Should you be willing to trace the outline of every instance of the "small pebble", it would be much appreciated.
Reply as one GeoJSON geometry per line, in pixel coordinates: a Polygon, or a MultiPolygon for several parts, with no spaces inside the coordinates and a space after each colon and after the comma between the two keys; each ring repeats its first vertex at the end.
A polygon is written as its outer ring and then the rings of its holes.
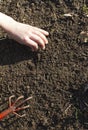
{"type": "Polygon", "coordinates": [[[69,14],[64,14],[65,17],[72,17],[72,14],[68,13],[69,14]]]}

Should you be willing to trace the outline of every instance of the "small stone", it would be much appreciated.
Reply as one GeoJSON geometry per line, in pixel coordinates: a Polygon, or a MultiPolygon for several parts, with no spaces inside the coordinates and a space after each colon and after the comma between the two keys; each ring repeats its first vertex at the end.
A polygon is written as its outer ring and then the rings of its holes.
{"type": "Polygon", "coordinates": [[[69,14],[64,14],[65,17],[72,17],[72,14],[68,13],[69,14]]]}

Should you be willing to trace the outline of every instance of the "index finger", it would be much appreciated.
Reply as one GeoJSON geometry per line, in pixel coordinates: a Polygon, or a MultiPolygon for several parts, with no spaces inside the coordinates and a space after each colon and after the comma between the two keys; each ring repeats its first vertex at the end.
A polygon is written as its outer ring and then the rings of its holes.
{"type": "Polygon", "coordinates": [[[35,27],[34,27],[36,30],[47,36],[49,35],[49,32],[39,28],[35,27]]]}

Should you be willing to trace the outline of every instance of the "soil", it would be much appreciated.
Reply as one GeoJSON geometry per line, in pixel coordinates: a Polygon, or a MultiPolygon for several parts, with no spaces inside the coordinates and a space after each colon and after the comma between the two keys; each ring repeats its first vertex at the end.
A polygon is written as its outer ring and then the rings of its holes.
{"type": "Polygon", "coordinates": [[[48,36],[49,43],[46,47],[46,50],[44,51],[40,49],[36,52],[32,52],[31,49],[12,40],[7,38],[6,33],[0,30],[0,39],[1,37],[0,44],[0,112],[8,108],[8,99],[11,95],[15,95],[16,98],[22,94],[26,98],[30,96],[34,97],[27,103],[30,104],[30,108],[21,112],[28,114],[23,118],[19,118],[12,114],[9,115],[0,122],[0,130],[87,130],[88,128],[88,83],[88,43],[84,43],[80,35],[80,31],[88,31],[88,16],[87,11],[83,10],[84,6],[88,7],[88,3],[87,0],[42,0],[9,0],[0,0],[0,8],[1,12],[5,13],[13,17],[15,20],[42,28],[50,32],[49,38],[48,36]],[[64,16],[64,14],[72,14],[72,16],[64,16]]]}

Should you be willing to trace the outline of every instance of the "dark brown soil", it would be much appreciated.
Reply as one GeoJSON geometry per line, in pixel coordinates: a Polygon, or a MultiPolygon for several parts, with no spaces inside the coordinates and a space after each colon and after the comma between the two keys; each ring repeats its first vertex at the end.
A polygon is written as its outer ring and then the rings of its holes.
{"type": "MultiPolygon", "coordinates": [[[[37,52],[31,52],[30,48],[19,44],[14,41],[7,38],[0,40],[0,112],[7,108],[8,104],[8,100],[9,96],[14,95],[17,97],[21,95],[25,95],[25,98],[29,96],[33,96],[33,98],[30,102],[30,109],[23,111],[28,115],[24,118],[18,118],[12,114],[6,117],[4,120],[0,121],[0,130],[88,130],[88,107],[84,104],[88,102],[88,91],[87,93],[88,88],[87,84],[88,80],[88,43],[84,43],[81,41],[80,32],[83,31],[88,31],[88,18],[85,13],[87,13],[83,9],[84,5],[88,6],[87,0],[70,0],[24,0],[0,0],[0,10],[5,13],[11,16],[18,21],[33,25],[42,28],[50,32],[49,40],[49,44],[47,46],[45,51],[40,50],[37,52]],[[64,14],[68,13],[74,13],[73,17],[64,17],[64,14]]],[[[1,29],[0,34],[1,39],[6,36],[6,35],[1,29]]]]}

